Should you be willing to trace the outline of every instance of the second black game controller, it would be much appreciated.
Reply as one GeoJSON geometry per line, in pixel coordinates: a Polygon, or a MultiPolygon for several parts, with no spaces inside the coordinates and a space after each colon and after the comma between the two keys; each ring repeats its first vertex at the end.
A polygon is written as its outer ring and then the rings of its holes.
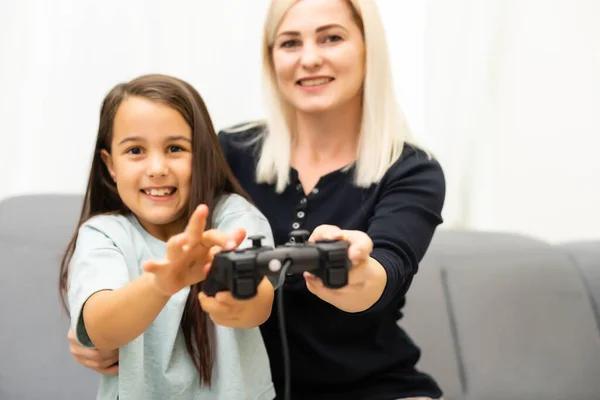
{"type": "Polygon", "coordinates": [[[290,240],[285,244],[274,248],[262,245],[263,236],[252,236],[248,238],[252,241],[252,247],[221,252],[216,255],[202,289],[206,295],[213,296],[220,291],[230,291],[233,297],[239,299],[249,299],[257,295],[257,286],[265,276],[279,277],[285,263],[290,263],[286,273],[293,274],[309,272],[320,278],[325,286],[331,288],[340,288],[346,286],[348,282],[348,274],[351,264],[348,258],[348,252],[349,242],[341,240],[323,240],[312,243],[306,242],[310,232],[303,230],[295,230],[290,233],[290,240]]]}

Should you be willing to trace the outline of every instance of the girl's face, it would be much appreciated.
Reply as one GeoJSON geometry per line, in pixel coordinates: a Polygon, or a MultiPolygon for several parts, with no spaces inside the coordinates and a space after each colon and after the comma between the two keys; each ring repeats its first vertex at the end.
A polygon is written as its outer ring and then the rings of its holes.
{"type": "Polygon", "coordinates": [[[162,240],[166,240],[174,234],[183,231],[186,221],[182,218],[188,206],[191,177],[192,153],[192,130],[179,112],[169,106],[140,97],[128,97],[121,103],[114,120],[111,153],[103,150],[102,157],[117,187],[119,195],[123,202],[136,216],[144,228],[152,235],[162,240]]]}
{"type": "Polygon", "coordinates": [[[365,71],[365,47],[361,31],[353,17],[352,11],[346,0],[302,0],[295,3],[287,12],[277,30],[272,52],[274,71],[282,95],[298,112],[311,113],[327,111],[354,102],[360,102],[365,71]]]}

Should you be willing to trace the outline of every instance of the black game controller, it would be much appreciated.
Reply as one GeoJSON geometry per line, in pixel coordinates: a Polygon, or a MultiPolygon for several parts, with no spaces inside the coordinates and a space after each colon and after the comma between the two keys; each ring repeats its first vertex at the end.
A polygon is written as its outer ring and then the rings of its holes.
{"type": "Polygon", "coordinates": [[[209,296],[213,296],[220,291],[231,291],[233,297],[237,299],[249,299],[257,295],[257,286],[265,276],[280,276],[284,263],[289,262],[289,266],[286,272],[290,274],[295,274],[307,271],[319,277],[327,288],[340,288],[346,286],[348,281],[348,274],[351,264],[348,258],[348,253],[349,242],[340,240],[324,240],[313,243],[306,242],[310,232],[303,230],[295,230],[290,233],[290,242],[275,248],[268,246],[262,246],[262,236],[252,236],[248,238],[252,241],[253,247],[220,252],[215,257],[207,277],[203,285],[203,292],[209,296]]]}

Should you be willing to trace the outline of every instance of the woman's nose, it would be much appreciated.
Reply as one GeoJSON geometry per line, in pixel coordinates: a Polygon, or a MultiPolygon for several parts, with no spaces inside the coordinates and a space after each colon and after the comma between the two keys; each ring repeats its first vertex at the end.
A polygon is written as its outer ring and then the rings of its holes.
{"type": "Polygon", "coordinates": [[[321,53],[319,48],[314,44],[306,44],[302,50],[301,62],[303,67],[310,69],[313,69],[322,65],[323,61],[321,53]]]}

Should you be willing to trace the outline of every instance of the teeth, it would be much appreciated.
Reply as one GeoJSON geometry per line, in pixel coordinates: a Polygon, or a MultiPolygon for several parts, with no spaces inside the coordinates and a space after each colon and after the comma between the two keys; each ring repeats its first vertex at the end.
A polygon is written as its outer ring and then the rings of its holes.
{"type": "Polygon", "coordinates": [[[314,86],[321,85],[327,83],[331,81],[331,78],[321,78],[317,79],[312,79],[302,80],[298,83],[303,86],[314,86]]]}
{"type": "Polygon", "coordinates": [[[156,196],[164,196],[172,194],[174,190],[174,188],[164,188],[162,189],[145,189],[144,192],[149,195],[156,196]]]}

